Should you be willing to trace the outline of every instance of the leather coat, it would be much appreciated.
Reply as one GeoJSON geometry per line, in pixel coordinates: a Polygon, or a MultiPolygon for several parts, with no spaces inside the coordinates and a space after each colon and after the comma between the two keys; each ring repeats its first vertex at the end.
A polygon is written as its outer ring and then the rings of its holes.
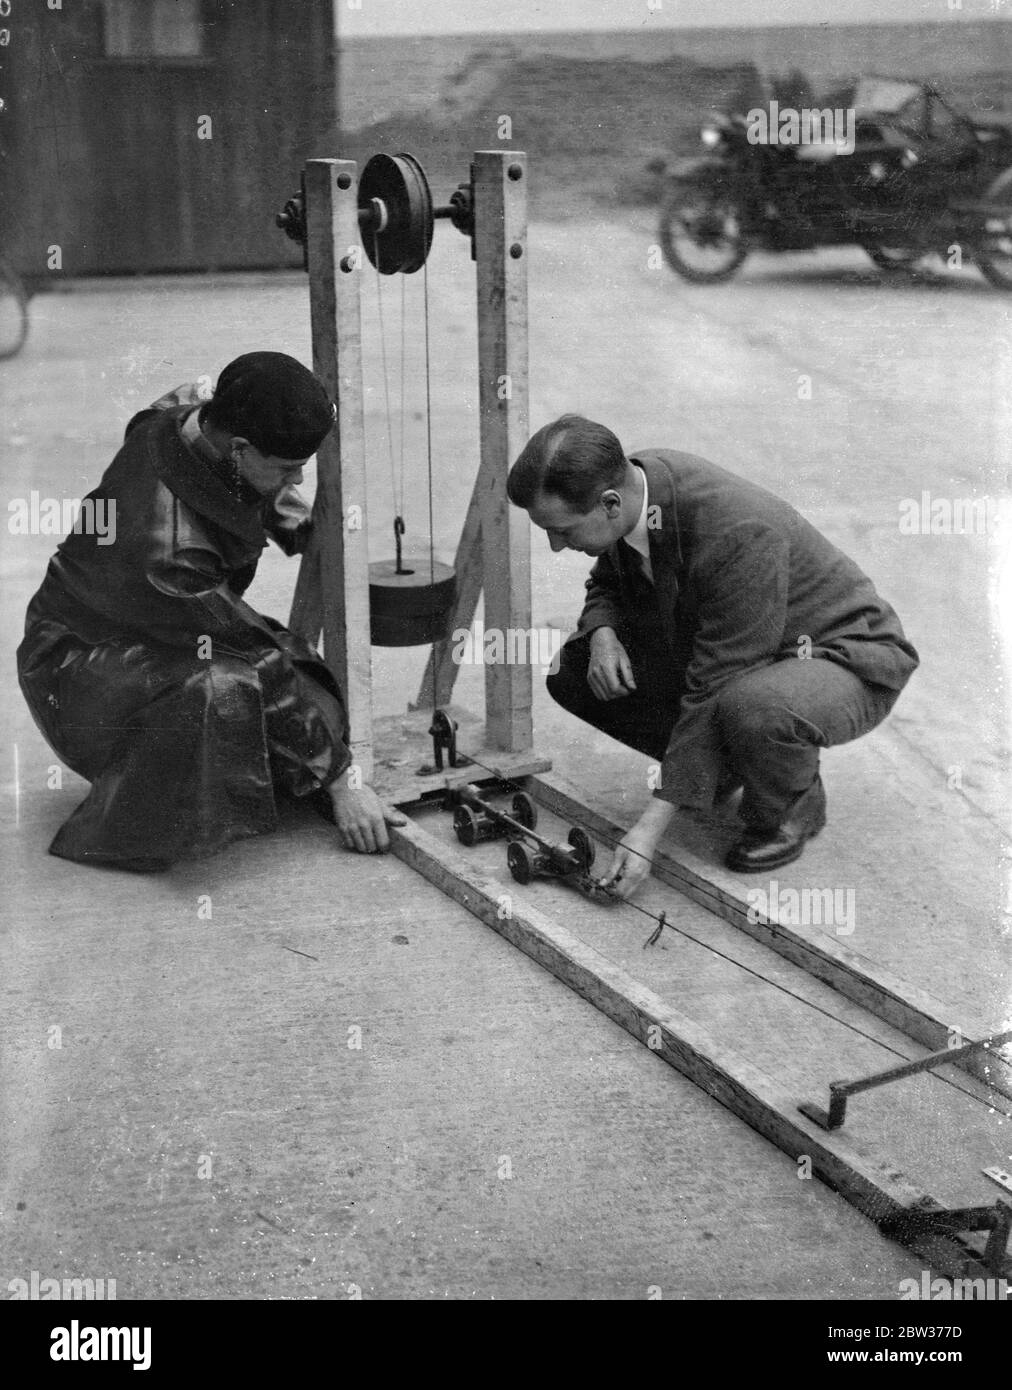
{"type": "Polygon", "coordinates": [[[39,728],[61,759],[92,783],[91,793],[58,833],[50,850],[65,858],[147,869],[214,852],[233,840],[273,829],[277,821],[276,794],[305,795],[332,782],[350,763],[345,702],[331,672],[308,644],[243,600],[269,536],[290,555],[304,550],[311,524],[308,506],[292,486],[266,499],[231,477],[228,466],[187,444],[180,429],[198,399],[194,388],[181,388],[130,421],[123,446],[90,497],[105,504],[116,523],[104,539],[76,529],[60,545],[27,612],[25,636],[17,655],[21,687],[39,728]]]}

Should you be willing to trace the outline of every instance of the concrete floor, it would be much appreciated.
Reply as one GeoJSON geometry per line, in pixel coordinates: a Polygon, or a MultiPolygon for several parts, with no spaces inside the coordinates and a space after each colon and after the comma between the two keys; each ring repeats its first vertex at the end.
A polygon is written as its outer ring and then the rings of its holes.
{"type": "MultiPolygon", "coordinates": [[[[46,856],[44,847],[85,789],[71,773],[51,788],[53,759],[21,703],[7,659],[4,879],[11,887],[2,961],[6,992],[0,1159],[0,1274],[117,1278],[118,1297],[341,1297],[640,1298],[653,1286],[671,1298],[891,1298],[917,1267],[831,1192],[797,1178],[794,1164],[396,861],[346,856],[323,825],[294,815],[279,834],[154,879],[79,869],[46,856]]],[[[856,887],[859,921],[848,944],[962,1009],[1000,1021],[1010,1010],[1010,942],[1002,863],[1007,732],[996,611],[1000,555],[985,537],[898,535],[897,499],[921,494],[993,495],[1009,462],[1000,366],[1010,310],[968,272],[943,286],[883,286],[848,254],[751,264],[736,284],[700,293],[649,267],[650,225],[532,227],[532,426],[567,408],[610,422],[627,444],[692,448],[783,493],[867,567],[902,616],[925,661],[886,727],[827,758],[831,826],[780,882],[856,887]],[[816,381],[813,401],[797,401],[799,372],[816,381]]],[[[7,495],[81,496],[99,479],[134,408],[244,351],[268,345],[309,357],[305,287],[297,276],[256,283],[191,282],[38,298],[26,353],[0,368],[7,495]]],[[[438,237],[432,261],[434,438],[442,491],[436,545],[451,555],[474,473],[473,308],[465,243],[438,237]]],[[[570,725],[537,684],[536,726],[557,767],[631,821],[648,796],[641,760],[570,725]]],[[[4,536],[2,642],[11,654],[54,538],[4,536]]],[[[364,306],[376,553],[384,553],[389,510],[374,284],[367,284],[364,306]]],[[[568,629],[578,612],[585,560],[555,556],[534,538],[534,622],[568,629]]],[[[376,651],[377,714],[399,713],[420,676],[425,652],[376,651]]],[[[423,537],[420,373],[407,382],[408,525],[423,537]]],[[[279,617],[288,611],[294,568],[275,552],[264,563],[251,601],[279,617]]],[[[480,669],[463,667],[456,698],[480,707],[480,669]]],[[[409,349],[418,341],[417,285],[407,287],[409,349]]]]}
{"type": "MultiPolygon", "coordinates": [[[[21,910],[3,956],[9,986],[4,1094],[3,1273],[116,1278],[118,1298],[348,1297],[354,1284],[366,1298],[646,1298],[652,1285],[668,1298],[890,1298],[918,1267],[836,1196],[797,1175],[796,1165],[395,859],[352,859],[335,848],[328,827],[298,819],[272,840],[235,847],[216,860],[149,881],[47,865],[43,911],[21,910]],[[212,898],[212,920],[197,917],[201,895],[212,898]],[[54,1025],[63,1031],[60,1050],[46,1046],[54,1025]]],[[[40,861],[25,854],[14,900],[24,906],[40,861]]],[[[43,843],[49,827],[35,814],[22,827],[23,843],[43,843]]]]}

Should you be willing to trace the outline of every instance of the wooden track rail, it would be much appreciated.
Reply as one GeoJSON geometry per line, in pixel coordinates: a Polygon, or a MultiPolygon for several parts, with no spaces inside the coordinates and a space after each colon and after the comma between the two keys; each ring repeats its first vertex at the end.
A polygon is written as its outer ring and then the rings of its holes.
{"type": "Polygon", "coordinates": [[[391,828],[392,849],[399,858],[622,1027],[793,1158],[809,1156],[814,1173],[895,1238],[927,1260],[934,1270],[952,1279],[1006,1278],[1012,1283],[1012,1262],[1007,1253],[985,1264],[980,1241],[958,1233],[930,1233],[919,1228],[917,1216],[944,1209],[941,1203],[921,1189],[886,1158],[839,1132],[827,1132],[798,1112],[796,1097],[787,1093],[770,1077],[545,914],[530,906],[519,907],[512,887],[475,869],[463,854],[410,821],[403,829],[391,828]]]}
{"type": "MultiPolygon", "coordinates": [[[[710,867],[686,854],[662,849],[654,857],[652,875],[774,951],[933,1052],[950,1046],[953,1037],[969,1043],[989,1036],[995,1023],[971,1018],[956,1019],[938,998],[909,984],[867,958],[835,941],[829,934],[816,928],[779,923],[775,917],[750,921],[750,907],[742,889],[733,883],[719,884],[710,876],[710,867]]],[[[563,818],[579,824],[612,845],[627,831],[555,773],[530,778],[523,785],[536,802],[563,818]]],[[[953,1062],[1007,1098],[1012,1098],[1012,1065],[994,1052],[954,1058],[953,1062]]]]}

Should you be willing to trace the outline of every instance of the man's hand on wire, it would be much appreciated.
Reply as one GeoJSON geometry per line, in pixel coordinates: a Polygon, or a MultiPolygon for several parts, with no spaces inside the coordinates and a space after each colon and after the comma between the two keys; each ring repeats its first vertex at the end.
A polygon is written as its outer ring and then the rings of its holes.
{"type": "Polygon", "coordinates": [[[362,853],[386,852],[390,847],[386,825],[403,826],[407,819],[399,812],[383,805],[376,793],[368,786],[356,788],[350,786],[343,776],[328,788],[333,806],[335,822],[345,848],[362,853]]]}
{"type": "Polygon", "coordinates": [[[623,900],[629,899],[649,875],[653,856],[658,842],[674,811],[674,806],[655,798],[637,822],[616,847],[608,870],[598,881],[601,886],[608,889],[617,897],[623,900]]]}
{"type": "Polygon", "coordinates": [[[637,689],[627,651],[611,627],[598,627],[592,634],[590,645],[590,656],[587,672],[588,683],[594,695],[600,700],[610,700],[624,696],[637,689]]]}

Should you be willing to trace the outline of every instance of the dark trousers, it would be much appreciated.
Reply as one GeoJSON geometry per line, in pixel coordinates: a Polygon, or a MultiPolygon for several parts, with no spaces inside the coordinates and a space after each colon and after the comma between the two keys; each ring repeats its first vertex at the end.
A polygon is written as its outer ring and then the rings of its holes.
{"type": "MultiPolygon", "coordinates": [[[[714,702],[725,785],[745,787],[739,815],[749,826],[778,826],[789,807],[819,776],[819,749],[848,742],[868,732],[886,717],[899,695],[896,691],[870,685],[831,660],[788,658],[732,678],[720,690],[714,702]]],[[[658,761],[663,759],[679,710],[683,684],[676,664],[673,671],[665,643],[638,640],[633,632],[618,633],[632,662],[637,691],[608,701],[598,700],[586,682],[591,636],[575,637],[561,650],[559,670],[547,679],[548,692],[563,708],[617,740],[658,761]]]]}

